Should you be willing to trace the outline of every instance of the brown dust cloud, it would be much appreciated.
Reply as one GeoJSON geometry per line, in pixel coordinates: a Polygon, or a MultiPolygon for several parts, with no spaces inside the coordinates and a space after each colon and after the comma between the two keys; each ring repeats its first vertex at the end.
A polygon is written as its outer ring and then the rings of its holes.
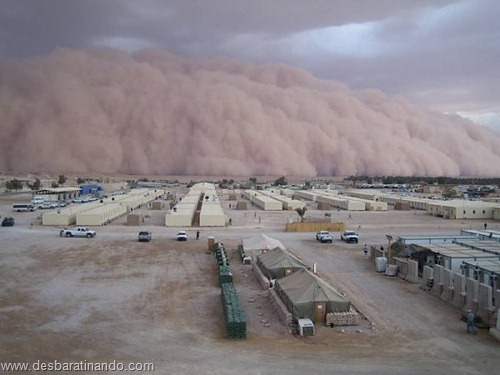
{"type": "Polygon", "coordinates": [[[19,172],[91,172],[137,174],[239,176],[252,175],[339,176],[351,175],[500,176],[500,134],[458,116],[445,115],[413,106],[402,98],[388,96],[376,89],[354,91],[339,82],[321,80],[298,68],[276,64],[261,65],[221,59],[191,60],[160,51],[144,50],[130,54],[113,49],[79,50],[60,49],[47,56],[0,61],[0,170],[19,172]]]}

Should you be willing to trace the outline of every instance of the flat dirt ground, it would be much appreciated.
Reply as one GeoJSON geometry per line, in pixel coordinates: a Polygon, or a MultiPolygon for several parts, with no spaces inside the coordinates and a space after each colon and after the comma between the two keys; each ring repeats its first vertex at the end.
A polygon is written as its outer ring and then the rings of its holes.
{"type": "MultiPolygon", "coordinates": [[[[163,374],[498,374],[500,367],[500,343],[483,328],[475,335],[468,335],[460,312],[413,284],[375,272],[374,262],[364,258],[363,249],[364,243],[378,247],[387,245],[386,235],[456,235],[462,227],[480,228],[484,222],[445,220],[429,216],[422,212],[354,212],[350,220],[346,211],[331,211],[332,221],[345,221],[349,228],[359,230],[360,244],[346,244],[337,239],[331,244],[319,244],[312,233],[286,233],[283,228],[290,217],[297,218],[296,212],[235,211],[234,202],[222,201],[233,225],[225,228],[200,228],[200,240],[195,239],[196,228],[168,228],[163,225],[166,211],[143,209],[147,222],[140,227],[128,226],[124,217],[106,226],[95,228],[99,234],[93,239],[61,238],[58,234],[60,228],[40,226],[41,211],[30,213],[12,212],[11,206],[14,201],[27,200],[26,196],[6,195],[0,197],[0,215],[16,217],[16,226],[0,229],[0,357],[2,362],[91,362],[154,363],[155,373],[163,374]],[[309,265],[316,263],[319,274],[347,297],[363,317],[358,327],[335,327],[317,326],[315,336],[304,338],[290,332],[278,321],[268,298],[268,292],[260,287],[250,267],[241,263],[236,253],[237,246],[242,240],[263,233],[280,241],[309,265]],[[234,280],[246,312],[248,338],[241,340],[226,339],[214,256],[207,251],[209,235],[222,243],[231,255],[234,280]],[[136,242],[139,228],[153,231],[153,240],[149,243],[136,242]],[[186,229],[190,237],[187,242],[177,242],[174,237],[178,229],[186,229]]],[[[324,216],[325,211],[317,211],[311,202],[306,216],[324,216]]],[[[488,222],[488,228],[498,229],[499,222],[488,222]]]]}

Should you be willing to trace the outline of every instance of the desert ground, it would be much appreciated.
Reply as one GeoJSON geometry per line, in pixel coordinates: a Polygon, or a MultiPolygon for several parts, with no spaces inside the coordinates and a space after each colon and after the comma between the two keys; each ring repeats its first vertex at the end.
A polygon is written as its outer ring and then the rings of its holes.
{"type": "MultiPolygon", "coordinates": [[[[40,226],[40,212],[12,213],[11,203],[25,198],[15,195],[2,195],[0,199],[0,215],[16,217],[16,226],[0,228],[0,357],[2,362],[93,362],[154,363],[154,372],[161,374],[497,374],[500,367],[500,344],[484,329],[479,329],[477,335],[467,335],[461,312],[424,291],[417,285],[376,272],[374,262],[364,257],[363,245],[387,246],[385,234],[398,235],[458,234],[461,228],[481,227],[483,222],[445,220],[414,211],[355,212],[350,219],[345,211],[331,211],[332,221],[345,221],[348,227],[359,231],[359,244],[344,244],[337,233],[332,245],[316,242],[314,233],[288,233],[284,231],[287,220],[298,215],[294,212],[266,212],[255,209],[236,211],[230,201],[222,201],[233,225],[223,228],[168,228],[163,225],[166,210],[143,209],[147,222],[139,227],[127,225],[125,217],[105,226],[96,228],[98,235],[93,239],[59,238],[59,228],[40,226]],[[315,336],[301,337],[284,327],[278,320],[268,298],[268,291],[262,289],[249,265],[243,265],[235,251],[242,239],[262,233],[277,239],[309,265],[316,263],[318,273],[349,299],[361,316],[360,325],[355,327],[336,327],[316,326],[315,336]],[[234,278],[247,318],[248,339],[234,340],[225,338],[224,322],[214,256],[208,250],[209,235],[222,243],[231,255],[234,278]],[[139,229],[152,230],[153,241],[139,244],[137,237],[139,229]],[[178,229],[188,230],[188,242],[176,242],[175,235],[178,229]],[[200,240],[194,239],[197,229],[201,231],[200,240]]],[[[307,215],[325,215],[309,202],[307,215]]],[[[489,229],[499,228],[499,222],[488,222],[489,229]]]]}

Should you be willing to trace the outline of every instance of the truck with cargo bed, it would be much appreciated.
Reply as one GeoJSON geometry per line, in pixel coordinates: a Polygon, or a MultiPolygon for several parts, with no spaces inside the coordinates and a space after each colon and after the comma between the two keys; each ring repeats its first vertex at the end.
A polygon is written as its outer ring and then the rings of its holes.
{"type": "Polygon", "coordinates": [[[328,231],[321,231],[316,233],[316,239],[321,242],[323,243],[327,242],[332,243],[333,239],[333,235],[328,231]]]}
{"type": "Polygon", "coordinates": [[[73,228],[65,228],[60,231],[60,236],[63,237],[84,237],[91,238],[96,236],[96,231],[88,229],[84,227],[75,227],[73,228]]]}

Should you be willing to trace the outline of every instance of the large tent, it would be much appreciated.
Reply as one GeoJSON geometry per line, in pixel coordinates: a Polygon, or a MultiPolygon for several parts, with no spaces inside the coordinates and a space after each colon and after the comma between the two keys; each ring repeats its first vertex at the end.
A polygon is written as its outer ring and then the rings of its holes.
{"type": "Polygon", "coordinates": [[[270,279],[278,279],[289,275],[296,271],[308,267],[303,262],[287,251],[277,247],[267,252],[257,256],[257,264],[265,276],[266,276],[270,279]]]}
{"type": "Polygon", "coordinates": [[[315,275],[306,269],[301,269],[286,277],[276,280],[275,286],[275,290],[292,315],[293,319],[309,318],[315,323],[322,323],[326,322],[326,313],[346,312],[350,312],[350,302],[325,281],[315,275]]]}
{"type": "Polygon", "coordinates": [[[281,241],[275,239],[263,234],[261,234],[256,236],[242,240],[243,252],[249,255],[253,255],[260,254],[272,249],[279,248],[286,251],[286,248],[281,241]]]}
{"type": "Polygon", "coordinates": [[[286,248],[281,241],[270,237],[264,234],[262,234],[243,240],[243,246],[245,250],[263,250],[261,249],[269,250],[273,249],[277,247],[285,250],[286,248]]]}

